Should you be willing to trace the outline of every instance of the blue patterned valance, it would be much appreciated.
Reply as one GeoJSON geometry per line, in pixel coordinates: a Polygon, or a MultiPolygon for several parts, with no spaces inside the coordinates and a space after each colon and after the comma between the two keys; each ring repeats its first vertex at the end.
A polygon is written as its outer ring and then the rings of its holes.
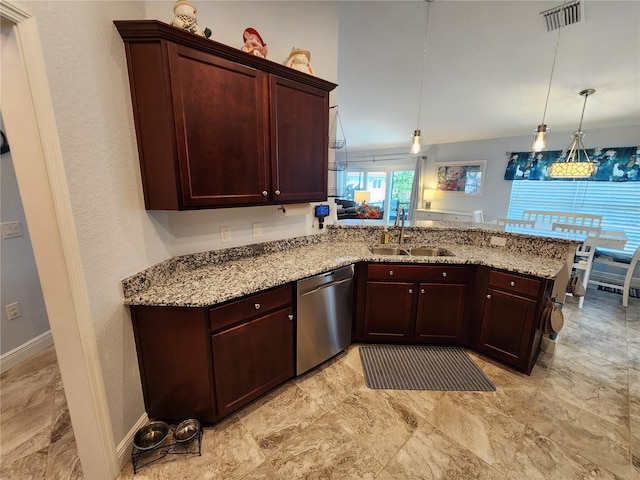
{"type": "Polygon", "coordinates": [[[514,152],[510,154],[504,177],[505,180],[551,180],[558,181],[569,180],[608,181],[619,182],[640,181],[640,147],[612,147],[610,148],[602,148],[588,149],[587,152],[592,161],[596,162],[597,168],[594,174],[588,178],[572,179],[552,178],[547,175],[547,168],[554,163],[566,159],[567,151],[529,152],[514,152]]]}

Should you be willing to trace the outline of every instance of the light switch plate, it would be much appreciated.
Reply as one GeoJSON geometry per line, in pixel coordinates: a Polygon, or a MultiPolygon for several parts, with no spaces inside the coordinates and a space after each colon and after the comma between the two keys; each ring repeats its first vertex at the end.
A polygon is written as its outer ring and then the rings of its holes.
{"type": "Polygon", "coordinates": [[[220,230],[220,238],[222,243],[226,243],[231,241],[230,227],[226,226],[227,227],[221,227],[220,230]]]}
{"type": "Polygon", "coordinates": [[[6,239],[18,237],[22,236],[22,230],[20,221],[15,221],[11,222],[4,222],[1,224],[2,234],[2,238],[6,239]]]}
{"type": "Polygon", "coordinates": [[[256,222],[258,223],[253,223],[252,228],[252,233],[254,238],[261,237],[262,235],[262,223],[260,222],[256,222]]]}
{"type": "Polygon", "coordinates": [[[12,320],[21,316],[20,306],[18,302],[13,302],[15,303],[7,304],[5,307],[7,314],[9,320],[12,320]]]}

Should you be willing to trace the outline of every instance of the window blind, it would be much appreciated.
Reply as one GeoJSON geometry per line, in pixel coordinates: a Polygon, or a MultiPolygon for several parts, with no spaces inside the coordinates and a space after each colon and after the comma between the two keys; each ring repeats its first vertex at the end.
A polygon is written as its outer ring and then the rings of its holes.
{"type": "Polygon", "coordinates": [[[604,230],[611,229],[624,231],[627,237],[627,241],[624,249],[626,253],[633,253],[640,243],[640,182],[619,182],[563,181],[513,181],[508,213],[508,218],[521,219],[524,210],[543,210],[573,212],[578,213],[602,215],[602,226],[604,230]]]}

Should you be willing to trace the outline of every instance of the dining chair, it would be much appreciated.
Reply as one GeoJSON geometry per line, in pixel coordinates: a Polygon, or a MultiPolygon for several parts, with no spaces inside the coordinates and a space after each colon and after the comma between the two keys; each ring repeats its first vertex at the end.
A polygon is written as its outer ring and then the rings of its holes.
{"type": "MultiPolygon", "coordinates": [[[[593,259],[597,248],[590,242],[590,238],[595,238],[599,236],[601,231],[601,227],[587,226],[562,223],[552,223],[552,231],[565,233],[569,235],[584,237],[584,239],[575,252],[572,268],[572,272],[581,273],[581,281],[585,288],[587,287],[592,267],[593,259]]],[[[579,298],[578,307],[582,308],[584,301],[584,296],[579,298]]]]}
{"type": "Polygon", "coordinates": [[[512,219],[499,217],[497,219],[497,224],[504,227],[509,226],[528,229],[533,229],[535,226],[535,221],[533,220],[512,219]]]}
{"type": "Polygon", "coordinates": [[[632,287],[640,288],[640,281],[636,284],[632,285],[633,275],[636,266],[640,260],[640,246],[636,249],[628,264],[624,259],[619,259],[603,256],[595,258],[593,263],[606,265],[613,267],[619,271],[623,275],[606,275],[607,272],[603,272],[599,270],[594,272],[594,277],[588,280],[590,284],[622,290],[622,305],[628,308],[630,290],[632,287]],[[623,281],[619,281],[618,278],[623,278],[623,281]]]}
{"type": "Polygon", "coordinates": [[[524,210],[522,218],[525,220],[531,220],[539,224],[543,224],[550,225],[556,223],[568,225],[573,225],[577,227],[601,227],[602,219],[602,215],[587,214],[572,212],[547,211],[529,210],[524,210]]]}

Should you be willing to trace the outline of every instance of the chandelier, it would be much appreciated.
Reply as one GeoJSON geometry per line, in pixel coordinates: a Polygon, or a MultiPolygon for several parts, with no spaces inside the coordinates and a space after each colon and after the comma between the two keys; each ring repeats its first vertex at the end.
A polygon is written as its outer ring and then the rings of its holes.
{"type": "Polygon", "coordinates": [[[578,93],[585,98],[578,130],[572,134],[572,140],[570,146],[562,152],[561,159],[552,164],[547,171],[548,175],[555,178],[587,178],[592,176],[596,170],[596,163],[589,158],[583,143],[584,132],[581,130],[587,98],[596,91],[593,89],[585,89],[578,93]]]}

